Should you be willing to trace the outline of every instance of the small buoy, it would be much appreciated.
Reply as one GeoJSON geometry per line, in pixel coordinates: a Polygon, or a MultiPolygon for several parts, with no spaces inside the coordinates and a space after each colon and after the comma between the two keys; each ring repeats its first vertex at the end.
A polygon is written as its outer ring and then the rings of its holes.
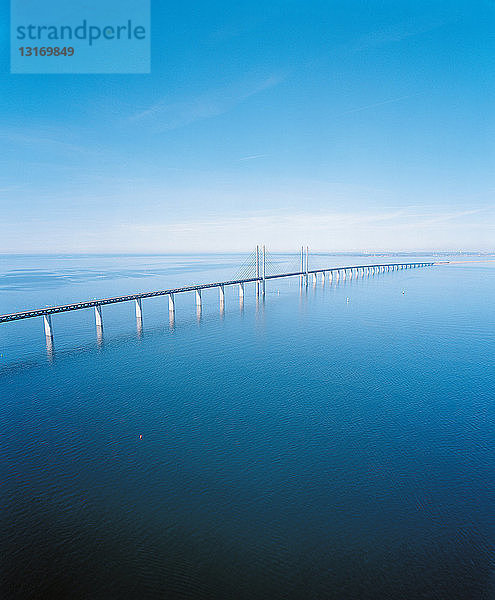
{"type": "Polygon", "coordinates": [[[403,295],[405,295],[405,291],[403,289],[402,294],[403,295]]]}
{"type": "Polygon", "coordinates": [[[346,299],[347,304],[348,302],[349,304],[349,300],[350,300],[348,296],[346,299]]]}
{"type": "Polygon", "coordinates": [[[139,438],[141,441],[143,437],[142,434],[140,434],[139,438]]]}

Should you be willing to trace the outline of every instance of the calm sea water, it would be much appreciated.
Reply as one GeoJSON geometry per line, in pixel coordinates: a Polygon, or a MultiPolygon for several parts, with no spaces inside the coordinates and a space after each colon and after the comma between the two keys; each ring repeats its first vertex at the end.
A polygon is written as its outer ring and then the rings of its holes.
{"type": "MultiPolygon", "coordinates": [[[[204,310],[198,318],[192,294],[177,297],[175,321],[171,325],[165,298],[144,300],[143,331],[137,331],[133,303],[104,307],[104,339],[96,339],[92,310],[54,316],[54,352],[47,355],[41,318],[0,325],[0,461],[1,477],[0,598],[5,599],[317,599],[495,599],[495,312],[495,262],[479,260],[398,272],[300,290],[297,279],[269,282],[266,301],[258,303],[249,287],[241,309],[235,290],[227,289],[225,314],[219,314],[217,289],[203,293],[204,310]]],[[[0,257],[0,312],[233,277],[244,256],[211,256],[0,257]]],[[[318,264],[362,264],[363,257],[315,257],[318,264]]]]}

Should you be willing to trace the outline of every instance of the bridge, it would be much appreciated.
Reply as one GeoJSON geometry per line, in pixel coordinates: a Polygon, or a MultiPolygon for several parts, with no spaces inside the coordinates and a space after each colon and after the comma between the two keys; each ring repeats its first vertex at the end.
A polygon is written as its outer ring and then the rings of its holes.
{"type": "Polygon", "coordinates": [[[202,305],[202,290],[213,288],[219,288],[220,311],[223,311],[225,306],[225,286],[238,286],[240,303],[244,302],[244,284],[255,283],[256,297],[265,296],[266,288],[266,282],[275,279],[291,277],[300,277],[301,286],[308,286],[308,282],[311,277],[315,285],[319,276],[324,284],[326,277],[330,282],[368,276],[377,273],[429,266],[434,266],[434,262],[389,263],[356,265],[313,269],[309,269],[309,248],[301,249],[299,270],[294,270],[282,273],[268,274],[267,265],[267,254],[265,246],[257,246],[255,252],[249,257],[243,273],[249,275],[225,281],[191,285],[180,287],[91,300],[69,304],[23,311],[0,315],[0,324],[29,318],[42,317],[44,321],[44,328],[48,346],[53,342],[53,332],[51,315],[78,310],[94,308],[97,333],[101,336],[103,325],[102,306],[124,302],[134,301],[138,328],[142,327],[142,299],[160,296],[168,296],[170,315],[175,313],[175,295],[183,293],[196,293],[196,305],[199,311],[202,305]]]}

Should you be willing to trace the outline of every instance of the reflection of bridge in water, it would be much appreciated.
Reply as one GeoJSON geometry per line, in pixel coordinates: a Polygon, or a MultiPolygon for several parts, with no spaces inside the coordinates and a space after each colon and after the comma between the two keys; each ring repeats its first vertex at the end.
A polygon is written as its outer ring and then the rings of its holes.
{"type": "Polygon", "coordinates": [[[289,277],[300,277],[300,286],[308,286],[311,278],[315,286],[320,276],[322,283],[370,276],[379,273],[435,265],[431,262],[391,263],[343,266],[313,269],[309,269],[309,250],[301,249],[299,268],[281,273],[269,273],[273,264],[267,260],[268,255],[264,247],[257,246],[255,251],[248,258],[241,269],[240,275],[234,279],[220,282],[198,284],[181,287],[100,299],[0,315],[0,323],[8,322],[43,316],[48,348],[52,347],[53,333],[51,314],[94,308],[97,332],[97,336],[101,339],[103,327],[102,306],[134,300],[138,330],[142,330],[142,299],[160,296],[168,296],[170,316],[172,320],[175,312],[175,294],[195,292],[198,315],[202,306],[202,289],[219,288],[220,312],[225,310],[225,286],[238,286],[239,302],[243,305],[245,284],[255,283],[256,297],[265,297],[266,282],[270,280],[289,277]]]}

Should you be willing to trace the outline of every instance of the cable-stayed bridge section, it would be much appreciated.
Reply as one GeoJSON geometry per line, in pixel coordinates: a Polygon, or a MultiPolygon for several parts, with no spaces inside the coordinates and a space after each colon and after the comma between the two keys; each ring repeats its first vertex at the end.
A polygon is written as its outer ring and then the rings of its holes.
{"type": "Polygon", "coordinates": [[[53,332],[51,315],[72,311],[94,308],[97,333],[101,336],[103,325],[102,307],[111,304],[134,301],[138,328],[142,327],[142,299],[160,296],[168,296],[170,317],[175,313],[175,295],[183,293],[195,293],[197,310],[201,312],[202,302],[202,290],[214,288],[219,288],[220,312],[225,308],[225,286],[238,286],[239,302],[243,303],[246,284],[254,284],[257,297],[265,297],[267,281],[289,277],[299,277],[301,286],[308,286],[310,278],[315,285],[319,277],[323,283],[369,276],[379,273],[422,267],[433,266],[435,262],[417,262],[370,264],[309,269],[309,248],[301,248],[301,252],[295,261],[279,261],[267,252],[264,246],[257,246],[255,251],[249,255],[241,266],[234,278],[225,281],[190,285],[186,286],[91,300],[69,304],[22,311],[0,315],[0,324],[35,317],[43,317],[44,327],[48,347],[53,342],[53,332]]]}

